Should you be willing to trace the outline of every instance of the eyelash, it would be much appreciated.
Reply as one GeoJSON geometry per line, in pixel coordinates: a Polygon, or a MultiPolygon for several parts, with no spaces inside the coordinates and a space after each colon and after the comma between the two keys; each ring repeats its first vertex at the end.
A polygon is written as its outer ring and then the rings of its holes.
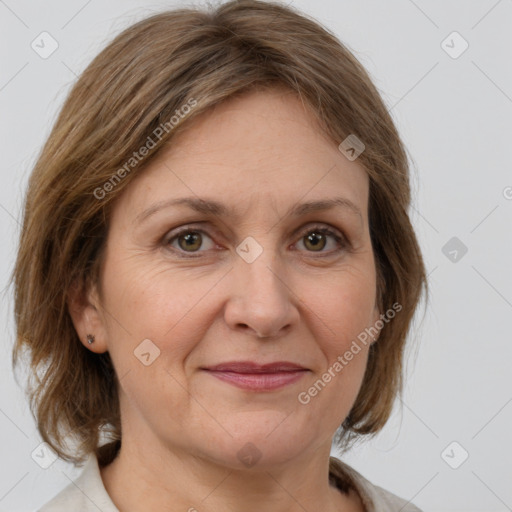
{"type": "MultiPolygon", "coordinates": [[[[348,243],[345,238],[336,231],[330,228],[323,226],[312,226],[305,231],[301,232],[300,240],[310,233],[317,233],[332,236],[340,248],[328,252],[322,251],[318,251],[319,257],[327,257],[348,249],[348,243]]],[[[170,244],[181,236],[188,233],[199,233],[203,235],[206,235],[213,240],[207,231],[189,226],[188,226],[176,233],[171,237],[164,238],[164,245],[183,258],[196,258],[201,257],[200,253],[206,251],[193,251],[188,253],[180,248],[170,247],[170,244]]],[[[314,255],[316,251],[305,251],[314,255]]]]}

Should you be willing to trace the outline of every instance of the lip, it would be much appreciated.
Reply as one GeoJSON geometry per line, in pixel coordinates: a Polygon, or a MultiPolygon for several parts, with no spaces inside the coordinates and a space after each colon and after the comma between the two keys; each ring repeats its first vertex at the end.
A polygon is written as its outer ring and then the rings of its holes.
{"type": "Polygon", "coordinates": [[[268,373],[286,372],[304,370],[307,369],[299,364],[286,361],[281,361],[263,364],[259,364],[251,361],[234,361],[232,362],[225,362],[214,366],[202,368],[211,371],[231,372],[240,373],[248,373],[252,374],[259,373],[268,373]]]}
{"type": "Polygon", "coordinates": [[[235,362],[222,363],[208,368],[201,368],[213,376],[221,380],[243,389],[255,391],[271,391],[291,384],[301,379],[308,370],[299,364],[283,361],[265,364],[260,364],[249,361],[237,361],[235,362]]]}
{"type": "Polygon", "coordinates": [[[252,374],[231,372],[207,371],[213,376],[221,380],[229,383],[235,386],[246,390],[263,392],[275,390],[291,384],[297,381],[303,377],[307,370],[252,374]]]}

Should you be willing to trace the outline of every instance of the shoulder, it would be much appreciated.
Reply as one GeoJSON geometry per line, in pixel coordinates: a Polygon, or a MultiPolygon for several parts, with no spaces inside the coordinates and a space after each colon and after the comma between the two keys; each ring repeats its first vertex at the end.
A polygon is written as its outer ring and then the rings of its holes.
{"type": "Polygon", "coordinates": [[[380,487],[373,484],[355,470],[335,457],[330,457],[330,474],[333,481],[337,483],[340,488],[346,487],[347,484],[358,492],[367,512],[420,512],[422,511],[410,502],[380,487]]]}
{"type": "Polygon", "coordinates": [[[76,512],[96,512],[100,510],[103,512],[119,512],[111,500],[103,484],[96,456],[91,454],[85,464],[82,473],[52,499],[36,511],[39,512],[69,512],[70,509],[76,512]]]}

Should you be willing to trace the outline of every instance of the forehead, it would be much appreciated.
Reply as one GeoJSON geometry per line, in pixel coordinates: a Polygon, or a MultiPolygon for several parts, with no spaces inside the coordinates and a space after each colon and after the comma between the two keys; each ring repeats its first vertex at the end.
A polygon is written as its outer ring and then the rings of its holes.
{"type": "Polygon", "coordinates": [[[183,132],[173,139],[171,145],[158,156],[125,191],[125,202],[129,202],[133,217],[140,216],[149,206],[185,197],[207,198],[224,204],[234,217],[257,207],[288,211],[292,204],[322,200],[335,197],[342,198],[356,206],[365,217],[367,208],[368,178],[366,171],[355,161],[350,161],[339,151],[336,143],[326,137],[312,114],[304,106],[299,97],[289,91],[271,90],[254,92],[221,103],[192,121],[183,132]]]}

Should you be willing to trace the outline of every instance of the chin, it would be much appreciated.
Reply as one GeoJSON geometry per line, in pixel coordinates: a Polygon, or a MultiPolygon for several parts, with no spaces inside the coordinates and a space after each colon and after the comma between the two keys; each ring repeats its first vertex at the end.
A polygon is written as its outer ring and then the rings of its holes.
{"type": "Polygon", "coordinates": [[[281,423],[272,421],[254,420],[251,425],[245,425],[245,428],[239,428],[235,433],[227,424],[225,429],[233,435],[226,434],[218,438],[210,438],[204,450],[208,453],[207,457],[216,463],[234,470],[270,470],[287,463],[297,457],[304,455],[304,450],[307,445],[315,443],[313,439],[308,441],[295,422],[288,423],[282,419],[286,416],[280,418],[281,423]]]}
{"type": "Polygon", "coordinates": [[[274,470],[280,466],[287,464],[302,453],[301,446],[297,445],[291,449],[271,443],[253,442],[248,439],[245,441],[240,441],[232,443],[228,451],[214,454],[210,458],[216,463],[232,470],[263,471],[269,471],[274,470]]]}

